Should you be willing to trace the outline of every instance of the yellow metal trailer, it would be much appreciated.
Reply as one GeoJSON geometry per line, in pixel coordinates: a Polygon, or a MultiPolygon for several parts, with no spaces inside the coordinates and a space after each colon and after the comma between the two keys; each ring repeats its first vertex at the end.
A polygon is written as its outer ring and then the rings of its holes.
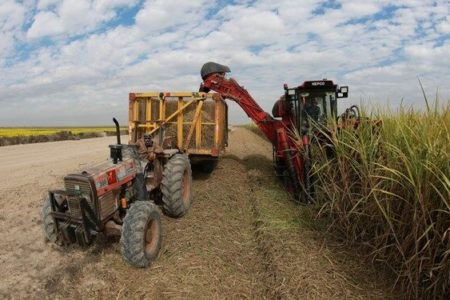
{"type": "Polygon", "coordinates": [[[227,145],[227,129],[228,109],[226,104],[219,94],[211,93],[187,92],[143,92],[143,93],[129,93],[129,130],[130,142],[135,143],[145,132],[154,135],[163,134],[165,138],[170,140],[175,147],[189,154],[193,163],[216,160],[227,145]]]}

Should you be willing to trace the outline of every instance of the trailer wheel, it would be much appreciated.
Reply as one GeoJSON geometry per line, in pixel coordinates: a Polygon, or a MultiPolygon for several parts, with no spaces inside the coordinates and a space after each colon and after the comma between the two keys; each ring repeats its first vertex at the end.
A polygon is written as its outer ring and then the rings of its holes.
{"type": "Polygon", "coordinates": [[[161,223],[159,210],[152,202],[146,201],[136,201],[130,207],[124,219],[120,243],[121,243],[122,253],[124,260],[134,267],[146,267],[157,258],[161,245],[161,223]]]}
{"type": "Polygon", "coordinates": [[[207,174],[211,174],[217,166],[218,162],[218,160],[216,159],[212,160],[208,160],[201,163],[201,168],[202,172],[206,173],[207,174]]]}
{"type": "Polygon", "coordinates": [[[192,199],[192,174],[191,167],[188,156],[183,154],[175,154],[167,163],[164,168],[163,177],[161,184],[163,210],[165,214],[171,217],[180,217],[186,214],[191,205],[192,199]]]}
{"type": "Polygon", "coordinates": [[[62,246],[62,240],[60,235],[58,234],[54,219],[50,214],[52,209],[51,208],[51,203],[49,198],[47,197],[44,201],[42,209],[43,228],[46,240],[50,241],[52,243],[62,246]]]}

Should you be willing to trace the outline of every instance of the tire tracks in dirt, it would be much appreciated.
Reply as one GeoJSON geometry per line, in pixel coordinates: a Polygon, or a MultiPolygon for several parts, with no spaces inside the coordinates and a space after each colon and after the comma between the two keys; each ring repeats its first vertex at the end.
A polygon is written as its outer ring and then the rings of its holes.
{"type": "Polygon", "coordinates": [[[262,229],[264,223],[262,220],[262,216],[257,205],[256,199],[250,200],[251,204],[251,211],[253,218],[252,223],[254,232],[254,236],[257,244],[259,252],[262,257],[262,264],[264,267],[265,273],[265,289],[264,293],[266,298],[273,299],[284,299],[284,294],[280,288],[283,284],[283,281],[280,277],[279,271],[276,265],[275,260],[275,256],[271,248],[267,238],[262,229]]]}
{"type": "Polygon", "coordinates": [[[241,166],[246,177],[247,187],[249,190],[248,198],[253,235],[264,271],[263,279],[265,288],[264,295],[264,299],[283,299],[287,298],[285,291],[283,290],[284,280],[277,265],[276,254],[273,250],[272,241],[263,229],[267,225],[264,221],[265,217],[261,210],[259,201],[255,195],[255,191],[259,188],[253,177],[261,174],[260,170],[263,169],[266,176],[272,177],[272,169],[268,170],[266,160],[269,159],[272,150],[268,142],[245,129],[241,128],[237,128],[233,133],[231,138],[235,143],[230,143],[229,154],[224,156],[224,159],[232,159],[238,162],[241,166]]]}

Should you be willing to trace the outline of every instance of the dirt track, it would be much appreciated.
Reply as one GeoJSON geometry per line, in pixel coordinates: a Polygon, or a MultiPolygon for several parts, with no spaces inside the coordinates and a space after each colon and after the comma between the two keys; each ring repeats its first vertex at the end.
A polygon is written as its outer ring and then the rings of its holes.
{"type": "Polygon", "coordinates": [[[271,168],[271,146],[262,138],[243,128],[238,128],[230,133],[229,149],[214,172],[209,176],[196,172],[194,180],[194,203],[188,215],[178,220],[163,218],[163,243],[160,257],[151,267],[144,269],[132,269],[121,259],[118,241],[102,239],[86,250],[75,247],[63,252],[44,242],[39,214],[42,199],[47,189],[61,186],[63,175],[107,158],[107,145],[115,140],[111,137],[84,140],[0,147],[0,170],[4,183],[0,185],[0,268],[3,272],[0,281],[0,298],[65,298],[203,298],[243,298],[258,299],[263,298],[320,299],[343,298],[385,298],[391,296],[377,278],[357,259],[351,259],[346,253],[337,253],[337,248],[328,245],[302,221],[302,215],[308,212],[291,203],[274,177],[271,168]]]}

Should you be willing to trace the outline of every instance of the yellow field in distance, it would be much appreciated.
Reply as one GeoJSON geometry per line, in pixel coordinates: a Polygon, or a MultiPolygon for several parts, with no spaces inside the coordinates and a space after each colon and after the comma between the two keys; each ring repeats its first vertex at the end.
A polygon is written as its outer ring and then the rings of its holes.
{"type": "MultiPolygon", "coordinates": [[[[5,137],[28,136],[51,135],[64,131],[69,131],[74,135],[82,133],[112,132],[115,132],[115,127],[0,127],[0,137],[5,137]]],[[[128,129],[125,127],[121,127],[121,131],[128,129]]]]}

